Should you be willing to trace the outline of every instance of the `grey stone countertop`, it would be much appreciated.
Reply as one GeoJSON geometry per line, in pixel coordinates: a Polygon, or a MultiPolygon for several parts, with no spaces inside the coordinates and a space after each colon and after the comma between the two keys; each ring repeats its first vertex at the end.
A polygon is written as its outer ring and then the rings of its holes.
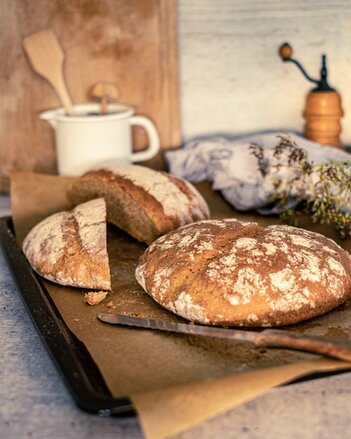
{"type": "MultiPolygon", "coordinates": [[[[76,407],[63,382],[47,353],[25,309],[1,248],[0,253],[0,433],[0,439],[40,438],[61,439],[125,438],[138,439],[143,437],[138,419],[134,417],[120,419],[114,418],[103,418],[85,413],[76,407]]],[[[351,413],[349,409],[351,398],[351,372],[318,379],[273,389],[252,401],[205,422],[193,429],[173,437],[179,439],[217,439],[236,438],[251,439],[276,438],[343,439],[349,437],[351,424],[351,413]]],[[[9,200],[7,196],[0,196],[0,217],[10,214],[9,200]]]]}

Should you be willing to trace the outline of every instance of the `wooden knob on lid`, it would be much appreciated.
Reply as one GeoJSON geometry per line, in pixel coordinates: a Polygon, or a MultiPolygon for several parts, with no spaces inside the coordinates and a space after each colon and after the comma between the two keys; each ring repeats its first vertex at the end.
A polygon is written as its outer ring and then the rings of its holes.
{"type": "Polygon", "coordinates": [[[115,102],[119,96],[119,92],[117,86],[111,83],[99,83],[94,85],[91,89],[90,93],[90,97],[94,100],[98,100],[101,105],[101,114],[108,114],[108,102],[115,102]]]}

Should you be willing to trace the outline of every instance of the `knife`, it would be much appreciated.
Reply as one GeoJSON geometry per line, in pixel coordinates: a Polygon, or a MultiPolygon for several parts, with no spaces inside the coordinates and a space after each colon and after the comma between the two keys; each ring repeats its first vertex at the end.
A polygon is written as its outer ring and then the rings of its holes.
{"type": "Polygon", "coordinates": [[[351,343],[347,341],[342,341],[330,339],[322,337],[301,335],[281,330],[267,329],[260,331],[253,331],[237,329],[230,329],[190,323],[181,323],[126,316],[113,313],[100,313],[96,315],[100,321],[114,325],[128,326],[163,331],[225,339],[248,342],[258,347],[265,348],[279,348],[312,353],[351,362],[351,343]]]}

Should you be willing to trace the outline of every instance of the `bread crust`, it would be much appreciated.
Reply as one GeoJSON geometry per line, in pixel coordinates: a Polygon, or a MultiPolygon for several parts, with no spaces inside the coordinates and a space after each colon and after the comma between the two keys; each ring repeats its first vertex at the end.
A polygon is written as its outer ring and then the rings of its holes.
{"type": "Polygon", "coordinates": [[[98,196],[104,197],[107,204],[107,220],[114,224],[138,240],[149,244],[162,235],[183,225],[209,218],[210,214],[205,200],[191,184],[179,178],[171,176],[167,173],[153,170],[142,166],[132,165],[128,166],[117,166],[88,172],[74,182],[68,192],[68,196],[72,203],[76,204],[98,196]]]}
{"type": "Polygon", "coordinates": [[[140,258],[136,273],[136,279],[149,295],[165,308],[189,320],[205,324],[255,327],[288,325],[318,316],[334,308],[351,297],[351,255],[331,240],[317,233],[288,226],[276,225],[263,228],[254,223],[243,223],[235,219],[201,221],[171,232],[155,241],[140,258]]]}
{"type": "Polygon", "coordinates": [[[47,279],[62,285],[101,290],[111,290],[111,286],[106,237],[106,206],[104,200],[100,198],[77,206],[73,211],[66,211],[53,214],[36,225],[28,234],[23,243],[23,251],[34,270],[47,279]]]}

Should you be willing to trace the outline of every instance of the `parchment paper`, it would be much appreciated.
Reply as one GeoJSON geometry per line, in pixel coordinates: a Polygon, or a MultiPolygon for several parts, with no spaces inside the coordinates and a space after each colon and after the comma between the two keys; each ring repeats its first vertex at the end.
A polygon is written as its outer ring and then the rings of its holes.
{"type": "MultiPolygon", "coordinates": [[[[130,396],[135,403],[147,438],[161,438],[190,427],[205,419],[254,397],[267,389],[290,380],[297,376],[325,369],[330,370],[350,367],[347,363],[323,359],[312,355],[283,350],[268,350],[256,348],[247,343],[223,341],[208,338],[162,333],[139,329],[124,328],[107,325],[95,319],[98,312],[116,312],[130,315],[167,320],[181,320],[158,305],[143,291],[134,279],[134,271],[139,257],[146,248],[113,226],[108,226],[108,244],[113,290],[103,302],[95,307],[83,303],[84,290],[64,287],[45,280],[45,285],[67,326],[85,345],[98,367],[111,393],[116,397],[130,396]],[[175,416],[175,412],[180,413],[186,411],[186,416],[175,416]],[[169,417],[164,413],[167,406],[169,410],[169,417]],[[112,300],[113,308],[106,306],[112,300]],[[252,371],[244,376],[240,373],[252,371]]],[[[13,218],[19,246],[28,232],[39,221],[54,212],[71,208],[66,196],[66,189],[73,179],[22,172],[16,172],[11,175],[11,194],[13,218]]],[[[314,335],[322,335],[351,340],[351,308],[348,303],[323,316],[285,329],[286,330],[314,335]]],[[[207,200],[214,218],[235,217],[242,220],[256,221],[262,224],[272,224],[280,222],[275,218],[235,212],[219,195],[211,190],[208,184],[197,185],[207,200]]],[[[305,221],[304,226],[336,238],[330,229],[312,225],[305,221]]],[[[349,239],[341,243],[346,249],[351,250],[351,243],[349,239]]]]}

